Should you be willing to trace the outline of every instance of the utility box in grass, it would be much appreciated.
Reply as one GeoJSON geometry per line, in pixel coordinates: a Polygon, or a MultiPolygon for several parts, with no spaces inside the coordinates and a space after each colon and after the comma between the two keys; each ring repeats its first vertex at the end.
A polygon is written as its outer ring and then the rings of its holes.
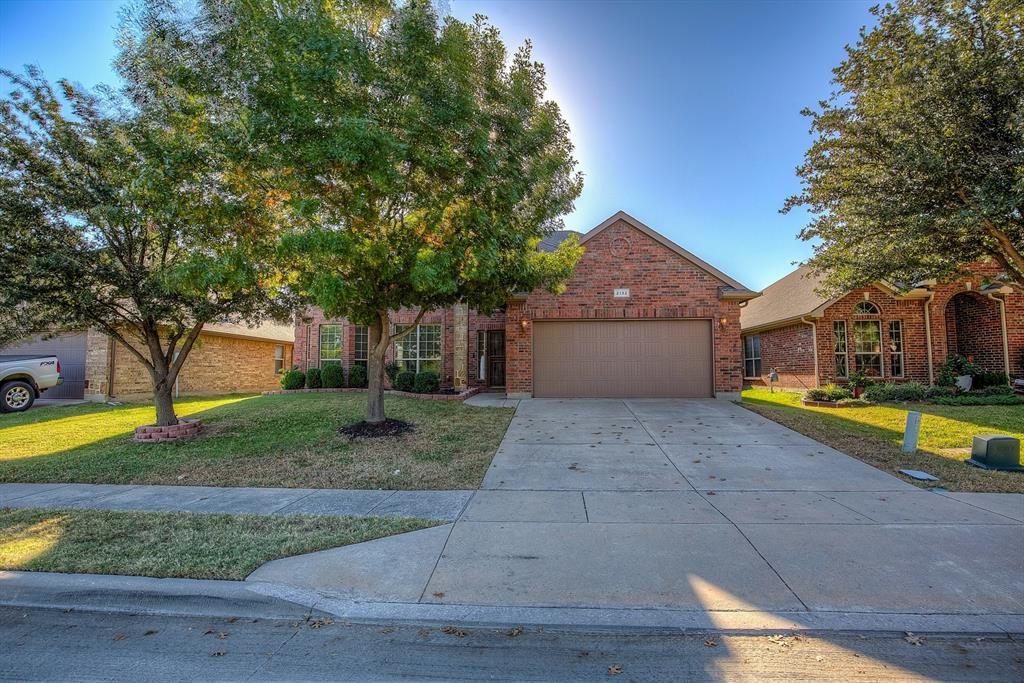
{"type": "Polygon", "coordinates": [[[1003,435],[978,435],[973,437],[972,456],[965,462],[984,469],[999,470],[1024,471],[1020,458],[1020,441],[1016,438],[1003,435]]]}

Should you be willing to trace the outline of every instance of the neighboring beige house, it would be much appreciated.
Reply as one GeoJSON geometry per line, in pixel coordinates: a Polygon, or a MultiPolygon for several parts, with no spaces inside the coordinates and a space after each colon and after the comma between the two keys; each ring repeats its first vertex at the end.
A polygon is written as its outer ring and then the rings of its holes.
{"type": "MultiPolygon", "coordinates": [[[[208,324],[187,358],[177,383],[177,394],[184,395],[258,392],[279,388],[279,371],[291,367],[294,332],[293,326],[269,323],[254,327],[231,324],[208,324]]],[[[136,398],[150,396],[152,389],[149,373],[128,350],[99,331],[90,330],[82,333],[62,335],[48,339],[37,337],[23,344],[3,349],[0,353],[43,353],[56,355],[60,361],[64,383],[45,392],[43,398],[82,398],[93,400],[136,398]]]]}

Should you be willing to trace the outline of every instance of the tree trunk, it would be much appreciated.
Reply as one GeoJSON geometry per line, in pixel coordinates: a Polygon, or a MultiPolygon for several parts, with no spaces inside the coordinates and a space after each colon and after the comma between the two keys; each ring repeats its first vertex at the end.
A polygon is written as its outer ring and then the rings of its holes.
{"type": "Polygon", "coordinates": [[[178,424],[178,420],[175,413],[173,394],[173,382],[168,382],[166,376],[154,384],[154,401],[156,408],[157,417],[156,426],[170,426],[178,424]]]}
{"type": "Polygon", "coordinates": [[[368,326],[368,341],[369,349],[367,365],[368,374],[367,413],[366,422],[373,424],[383,423],[385,419],[384,406],[384,371],[385,359],[388,345],[387,340],[386,316],[380,317],[368,326]]]}

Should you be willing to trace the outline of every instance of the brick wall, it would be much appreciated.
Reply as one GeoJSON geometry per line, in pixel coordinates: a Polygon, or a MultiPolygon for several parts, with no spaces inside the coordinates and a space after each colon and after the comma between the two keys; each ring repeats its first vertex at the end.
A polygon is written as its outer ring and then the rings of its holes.
{"type": "Polygon", "coordinates": [[[947,305],[946,320],[948,330],[947,343],[961,355],[971,358],[982,369],[990,371],[1004,371],[1004,366],[999,304],[978,294],[965,292],[954,296],[947,305]]]}
{"type": "MultiPolygon", "coordinates": [[[[207,334],[202,334],[187,358],[178,379],[178,391],[183,395],[237,393],[248,393],[280,389],[280,377],[275,371],[275,349],[280,342],[246,339],[207,334]]],[[[152,395],[152,381],[148,371],[129,351],[119,344],[114,344],[114,372],[111,395],[118,398],[152,395]]],[[[285,343],[284,369],[291,366],[292,343],[285,343]]]]}
{"type": "Polygon", "coordinates": [[[564,293],[555,295],[545,292],[532,292],[525,300],[509,304],[506,321],[506,372],[509,393],[532,393],[532,321],[558,319],[700,318],[711,320],[714,334],[715,390],[720,393],[740,391],[742,383],[742,362],[738,302],[719,300],[719,288],[725,284],[621,219],[587,242],[584,253],[564,293]],[[627,286],[631,290],[629,299],[614,299],[613,289],[627,286]],[[520,321],[526,319],[525,328],[520,321]]]}
{"type": "Polygon", "coordinates": [[[775,386],[790,389],[806,389],[816,386],[813,357],[813,343],[814,333],[808,324],[796,324],[759,333],[761,348],[761,376],[756,380],[747,379],[751,384],[768,386],[768,374],[771,368],[777,368],[779,379],[775,386]]]}

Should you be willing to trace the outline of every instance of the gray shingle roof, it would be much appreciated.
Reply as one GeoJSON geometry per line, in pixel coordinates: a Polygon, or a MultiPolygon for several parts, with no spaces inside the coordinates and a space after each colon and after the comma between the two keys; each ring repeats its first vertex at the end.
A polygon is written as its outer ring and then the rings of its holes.
{"type": "Polygon", "coordinates": [[[554,251],[561,243],[571,235],[581,236],[581,233],[573,230],[559,230],[553,232],[542,240],[538,246],[538,250],[545,253],[554,251]]]}
{"type": "Polygon", "coordinates": [[[822,278],[814,273],[810,267],[802,266],[764,289],[761,296],[750,301],[741,309],[740,320],[742,330],[760,327],[805,316],[830,300],[818,294],[816,290],[822,278]]]}

